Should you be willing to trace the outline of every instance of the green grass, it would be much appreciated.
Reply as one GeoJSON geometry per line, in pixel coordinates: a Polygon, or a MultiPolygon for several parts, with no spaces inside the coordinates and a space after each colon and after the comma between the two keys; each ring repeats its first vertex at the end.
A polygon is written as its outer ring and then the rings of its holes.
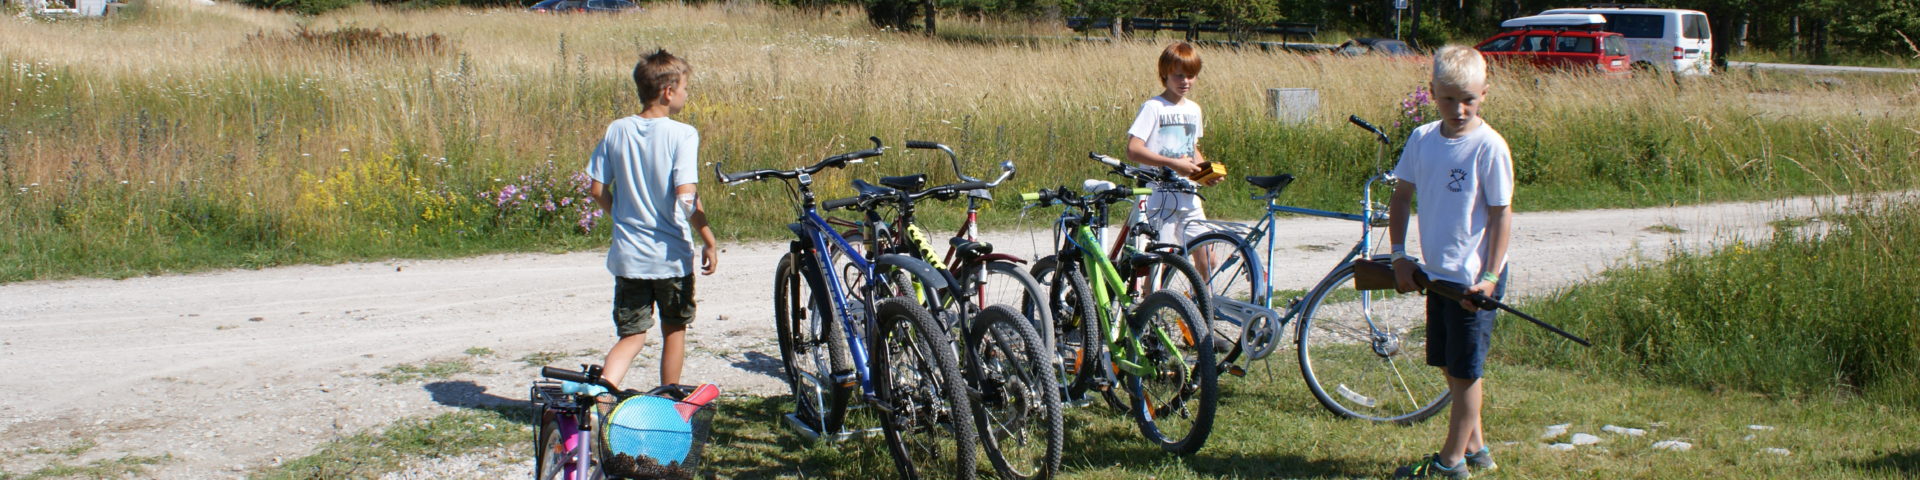
{"type": "Polygon", "coordinates": [[[508,445],[514,446],[514,452],[531,452],[531,430],[526,426],[531,413],[518,407],[492,410],[470,410],[431,417],[401,420],[387,427],[384,432],[359,434],[321,445],[314,454],[287,462],[276,468],[251,475],[255,479],[271,480],[290,479],[377,478],[383,473],[397,470],[411,460],[452,456],[508,445]]]}
{"type": "MultiPolygon", "coordinates": [[[[1633,376],[1524,366],[1496,360],[1489,368],[1485,426],[1505,476],[1519,478],[1697,478],[1706,477],[1897,478],[1920,473],[1920,453],[1910,439],[1920,438],[1920,413],[1842,395],[1818,395],[1788,399],[1671,385],[1633,376]],[[1572,423],[1570,431],[1599,435],[1604,442],[1567,452],[1548,450],[1538,438],[1545,426],[1572,423]],[[1654,450],[1652,443],[1675,438],[1694,444],[1689,452],[1654,450]],[[1626,437],[1600,431],[1607,424],[1650,430],[1644,437],[1626,437]],[[1788,458],[1759,454],[1760,448],[1788,448],[1788,458]],[[1769,431],[1749,430],[1755,424],[1775,427],[1769,431]]],[[[1221,414],[1206,449],[1188,459],[1167,455],[1141,438],[1133,421],[1103,407],[1069,409],[1064,478],[1377,478],[1437,448],[1444,433],[1444,415],[1413,426],[1380,425],[1339,419],[1322,409],[1303,385],[1289,349],[1254,367],[1247,377],[1225,377],[1221,414]]],[[[792,407],[790,396],[765,398],[729,396],[720,400],[706,459],[709,470],[721,478],[885,478],[893,476],[891,460],[879,436],[836,443],[803,441],[778,418],[792,407]]],[[[501,447],[507,452],[531,451],[531,434],[521,409],[462,412],[396,424],[383,433],[361,435],[322,446],[317,453],[255,478],[325,478],[374,476],[403,467],[407,458],[454,456],[501,447]]]]}
{"type": "Polygon", "coordinates": [[[457,374],[470,372],[474,370],[473,360],[466,358],[455,358],[430,361],[420,365],[406,364],[400,364],[387,367],[385,371],[373,374],[372,376],[385,382],[395,384],[434,379],[444,379],[457,374]]]}

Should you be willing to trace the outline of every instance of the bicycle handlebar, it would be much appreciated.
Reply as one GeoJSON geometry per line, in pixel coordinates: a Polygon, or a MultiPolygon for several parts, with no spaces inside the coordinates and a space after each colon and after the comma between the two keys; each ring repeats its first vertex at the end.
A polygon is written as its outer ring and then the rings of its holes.
{"type": "Polygon", "coordinates": [[[904,201],[909,202],[932,196],[942,197],[959,192],[994,188],[1013,176],[1015,169],[1012,161],[1001,163],[1002,174],[991,182],[976,180],[927,188],[917,192],[902,192],[890,189],[884,192],[830,200],[821,204],[821,209],[834,210],[859,205],[862,210],[870,209],[878,203],[890,201],[904,201]]]}
{"type": "Polygon", "coordinates": [[[617,387],[601,377],[591,377],[582,372],[547,366],[542,368],[541,373],[543,377],[589,385],[596,385],[604,388],[609,392],[621,392],[617,387]]]}
{"type": "Polygon", "coordinates": [[[1379,142],[1383,144],[1391,144],[1390,138],[1378,128],[1355,115],[1350,115],[1348,121],[1353,124],[1369,131],[1375,134],[1379,142]]]}
{"type": "Polygon", "coordinates": [[[714,167],[717,178],[723,183],[731,185],[760,180],[766,178],[796,178],[802,175],[810,175],[828,167],[841,168],[850,163],[858,163],[863,159],[882,155],[886,148],[878,137],[869,137],[875,148],[830,156],[810,166],[792,170],[781,170],[765,169],[731,173],[722,172],[724,162],[717,162],[714,167]]]}

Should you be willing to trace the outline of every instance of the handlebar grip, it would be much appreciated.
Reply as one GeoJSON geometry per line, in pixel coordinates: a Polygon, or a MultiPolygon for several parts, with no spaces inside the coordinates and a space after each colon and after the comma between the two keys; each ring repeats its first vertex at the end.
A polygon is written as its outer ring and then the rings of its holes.
{"type": "Polygon", "coordinates": [[[822,208],[829,211],[836,210],[850,206],[856,205],[861,198],[857,196],[855,197],[851,197],[829,200],[823,203],[822,204],[822,208]]]}
{"type": "Polygon", "coordinates": [[[1117,159],[1094,152],[1089,152],[1089,158],[1111,167],[1118,168],[1123,166],[1124,164],[1117,159]]]}
{"type": "Polygon", "coordinates": [[[1353,124],[1374,133],[1379,141],[1384,144],[1390,143],[1389,137],[1378,128],[1355,115],[1350,115],[1348,121],[1353,124]]]}
{"type": "Polygon", "coordinates": [[[991,188],[994,186],[987,182],[981,181],[973,181],[964,183],[957,184],[952,187],[952,191],[962,191],[981,190],[991,188]]]}
{"type": "Polygon", "coordinates": [[[942,146],[937,142],[916,140],[908,140],[905,144],[908,149],[938,149],[942,146]]]}
{"type": "Polygon", "coordinates": [[[1152,188],[1133,188],[1132,191],[1133,195],[1149,195],[1155,192],[1152,188]]]}
{"type": "Polygon", "coordinates": [[[595,379],[591,379],[581,372],[548,366],[542,368],[541,373],[543,377],[586,384],[593,384],[597,383],[595,379]]]}

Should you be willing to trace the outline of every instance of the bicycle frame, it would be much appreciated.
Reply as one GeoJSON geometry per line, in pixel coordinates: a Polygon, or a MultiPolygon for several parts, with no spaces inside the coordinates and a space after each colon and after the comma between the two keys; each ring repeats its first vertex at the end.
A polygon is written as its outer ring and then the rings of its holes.
{"type": "Polygon", "coordinates": [[[839,272],[828,263],[830,248],[839,248],[863,275],[870,279],[874,278],[874,264],[867,259],[848,241],[834,230],[827,220],[819,215],[814,207],[808,205],[802,208],[801,222],[790,226],[798,236],[807,241],[815,254],[811,256],[829,292],[829,301],[844,329],[855,373],[864,398],[871,398],[877,393],[871,381],[865,339],[852,333],[874,331],[871,324],[874,316],[871,305],[862,306],[865,323],[857,323],[848,301],[848,292],[839,272]]]}
{"type": "MultiPolygon", "coordinates": [[[[1082,209],[1078,219],[1070,211],[1062,216],[1062,222],[1072,225],[1062,242],[1058,258],[1062,259],[1061,269],[1070,268],[1077,264],[1086,275],[1094,301],[1096,317],[1101,324],[1102,340],[1107,345],[1110,359],[1117,368],[1136,376],[1149,376],[1155,373],[1155,367],[1134,362],[1145,350],[1138,336],[1130,337],[1123,336],[1123,324],[1113,307],[1117,301],[1122,311],[1133,303],[1128,284],[1115,265],[1103,251],[1102,245],[1087,222],[1105,216],[1104,206],[1082,206],[1068,205],[1068,209],[1082,209]],[[1069,252],[1078,260],[1067,261],[1069,252]]],[[[1165,343],[1164,347],[1171,351],[1178,349],[1167,332],[1157,330],[1155,337],[1165,343]]],[[[1182,370],[1190,368],[1183,358],[1175,357],[1182,370]]],[[[1134,251],[1130,245],[1122,251],[1134,251]]]]}

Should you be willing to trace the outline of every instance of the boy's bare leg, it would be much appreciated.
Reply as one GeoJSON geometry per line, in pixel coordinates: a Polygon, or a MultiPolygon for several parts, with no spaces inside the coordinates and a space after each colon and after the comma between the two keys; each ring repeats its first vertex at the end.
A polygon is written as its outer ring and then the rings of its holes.
{"type": "Polygon", "coordinates": [[[663,347],[660,376],[663,385],[670,385],[679,384],[684,358],[684,345],[686,325],[680,325],[662,324],[663,338],[663,347]]]}
{"type": "Polygon", "coordinates": [[[1447,436],[1439,456],[1448,465],[1458,465],[1464,458],[1470,445],[1485,443],[1481,436],[1481,415],[1483,384],[1480,379],[1462,379],[1447,375],[1446,377],[1453,400],[1451,408],[1447,436]]]}
{"type": "Polygon", "coordinates": [[[642,333],[620,338],[609,351],[603,364],[602,377],[615,386],[620,386],[624,376],[630,368],[633,360],[642,350],[645,344],[644,338],[646,334],[642,333]]]}

